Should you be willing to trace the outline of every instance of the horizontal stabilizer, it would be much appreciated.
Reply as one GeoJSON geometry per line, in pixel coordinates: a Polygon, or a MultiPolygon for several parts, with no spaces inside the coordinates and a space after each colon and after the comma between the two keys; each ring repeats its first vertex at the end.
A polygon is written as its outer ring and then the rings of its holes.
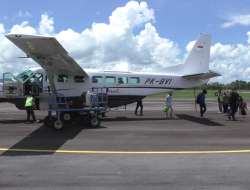
{"type": "Polygon", "coordinates": [[[206,71],[208,72],[203,73],[190,75],[186,75],[182,76],[184,78],[189,80],[192,79],[199,79],[203,80],[208,79],[215,77],[221,76],[222,75],[218,73],[210,70],[206,71]]]}

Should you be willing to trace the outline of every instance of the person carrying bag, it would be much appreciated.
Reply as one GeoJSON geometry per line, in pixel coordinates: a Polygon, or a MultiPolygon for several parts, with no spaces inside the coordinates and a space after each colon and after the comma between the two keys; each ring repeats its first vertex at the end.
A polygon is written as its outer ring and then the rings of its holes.
{"type": "Polygon", "coordinates": [[[172,98],[172,92],[170,92],[168,96],[166,96],[164,109],[167,110],[163,112],[167,112],[166,113],[165,117],[168,117],[168,112],[170,108],[170,117],[173,117],[173,113],[172,98]],[[166,107],[168,108],[165,108],[166,107]]]}

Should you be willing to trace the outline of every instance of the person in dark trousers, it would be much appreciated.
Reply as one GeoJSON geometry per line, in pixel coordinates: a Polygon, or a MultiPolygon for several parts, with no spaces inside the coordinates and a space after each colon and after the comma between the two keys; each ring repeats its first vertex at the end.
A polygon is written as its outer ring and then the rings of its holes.
{"type": "Polygon", "coordinates": [[[37,121],[34,113],[34,110],[33,109],[37,110],[37,108],[35,102],[35,94],[32,94],[32,96],[27,98],[26,101],[25,106],[27,114],[27,122],[26,122],[27,124],[31,123],[30,120],[30,115],[32,116],[33,120],[34,123],[38,123],[39,121],[38,119],[37,121]]]}
{"type": "Polygon", "coordinates": [[[238,100],[239,102],[239,93],[238,95],[236,87],[233,87],[232,89],[233,91],[231,95],[231,100],[230,105],[231,109],[231,113],[232,114],[228,115],[228,117],[230,120],[232,115],[232,117],[233,121],[236,121],[235,116],[236,111],[237,113],[237,109],[239,104],[238,100]]]}
{"type": "Polygon", "coordinates": [[[135,115],[139,115],[137,113],[137,109],[140,107],[141,108],[140,112],[141,114],[140,115],[143,115],[142,111],[143,109],[142,100],[138,101],[137,100],[137,105],[135,111],[135,115]]]}
{"type": "Polygon", "coordinates": [[[227,111],[228,105],[226,101],[227,99],[227,94],[225,91],[223,94],[222,100],[223,98],[223,115],[227,115],[227,111]]]}
{"type": "Polygon", "coordinates": [[[218,102],[219,112],[217,113],[223,113],[222,110],[223,102],[222,98],[223,94],[221,93],[221,89],[218,90],[218,96],[217,94],[218,98],[217,97],[218,102]]]}
{"type": "Polygon", "coordinates": [[[206,93],[207,95],[207,92],[208,91],[204,90],[199,94],[198,98],[199,96],[200,104],[200,112],[201,118],[204,118],[204,114],[206,111],[205,96],[206,93]]]}

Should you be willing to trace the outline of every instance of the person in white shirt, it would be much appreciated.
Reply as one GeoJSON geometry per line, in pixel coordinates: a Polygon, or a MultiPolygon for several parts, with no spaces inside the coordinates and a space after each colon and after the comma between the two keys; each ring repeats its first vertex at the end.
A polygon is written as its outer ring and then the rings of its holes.
{"type": "Polygon", "coordinates": [[[36,76],[38,75],[35,75],[34,80],[31,84],[33,85],[37,85],[38,87],[39,93],[41,91],[40,88],[40,81],[38,77],[36,76]]]}
{"type": "Polygon", "coordinates": [[[35,76],[33,84],[37,84],[36,85],[40,86],[40,81],[38,77],[36,76],[35,76]]]}
{"type": "MultiPolygon", "coordinates": [[[[169,107],[168,108],[168,111],[170,110],[170,117],[173,117],[173,113],[172,98],[172,93],[171,91],[167,97],[166,95],[165,106],[169,107]]],[[[166,111],[166,116],[164,117],[168,117],[168,112],[167,113],[166,111]]]]}

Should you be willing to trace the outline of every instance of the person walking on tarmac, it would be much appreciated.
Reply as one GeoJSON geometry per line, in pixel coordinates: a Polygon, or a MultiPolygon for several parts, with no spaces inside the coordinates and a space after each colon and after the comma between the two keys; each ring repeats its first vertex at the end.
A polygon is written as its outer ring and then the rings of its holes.
{"type": "Polygon", "coordinates": [[[25,106],[27,114],[27,120],[26,124],[32,123],[30,121],[30,115],[32,116],[33,120],[34,123],[38,123],[39,121],[38,119],[37,121],[34,113],[34,110],[33,109],[37,110],[37,108],[35,102],[35,94],[32,94],[32,96],[27,98],[26,101],[25,106]]]}
{"type": "Polygon", "coordinates": [[[232,89],[233,91],[231,95],[231,100],[230,105],[231,109],[231,113],[232,114],[228,115],[228,117],[230,120],[232,115],[232,117],[233,121],[237,121],[235,118],[235,114],[237,111],[238,106],[239,102],[239,93],[238,95],[236,87],[233,87],[232,89]]]}
{"type": "Polygon", "coordinates": [[[140,111],[141,115],[140,113],[141,117],[143,115],[142,111],[143,109],[142,100],[138,100],[140,101],[137,101],[137,105],[135,111],[135,115],[139,115],[137,113],[138,108],[140,107],[140,111]]]}
{"type": "MultiPolygon", "coordinates": [[[[173,117],[173,113],[172,98],[172,92],[170,92],[168,96],[166,96],[165,102],[165,106],[169,107],[168,108],[168,112],[170,108],[171,109],[170,113],[170,117],[173,117]]],[[[168,113],[167,111],[165,117],[168,117],[168,113]]]]}
{"type": "Polygon", "coordinates": [[[196,97],[199,99],[200,105],[200,112],[201,118],[204,118],[204,114],[206,111],[205,96],[206,93],[207,95],[207,91],[205,90],[204,90],[196,97]]]}

